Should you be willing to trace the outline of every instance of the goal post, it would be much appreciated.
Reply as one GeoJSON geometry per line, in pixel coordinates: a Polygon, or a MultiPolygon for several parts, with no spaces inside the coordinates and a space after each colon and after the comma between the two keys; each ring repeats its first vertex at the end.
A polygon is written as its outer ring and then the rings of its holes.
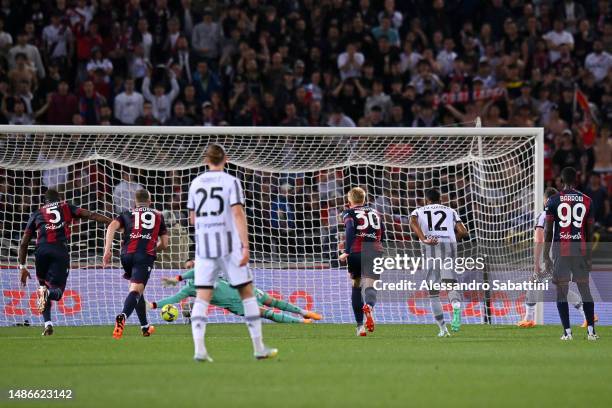
{"type": "MultiPolygon", "coordinates": [[[[408,222],[411,211],[423,203],[425,190],[438,187],[444,203],[454,207],[470,231],[468,245],[486,255],[487,268],[493,275],[519,281],[532,273],[532,233],[535,216],[542,209],[543,175],[543,130],[538,128],[347,128],[227,127],[19,126],[2,125],[0,131],[0,266],[3,309],[0,315],[0,325],[22,324],[26,320],[37,323],[40,319],[33,306],[34,280],[21,289],[16,268],[18,243],[29,214],[40,206],[45,188],[56,188],[75,205],[111,216],[133,205],[132,192],[142,186],[152,193],[153,206],[163,212],[170,231],[170,249],[159,256],[144,297],[153,302],[174,293],[179,289],[161,287],[161,277],[176,275],[193,252],[192,231],[187,218],[186,195],[191,180],[204,170],[202,155],[206,146],[213,141],[225,146],[229,158],[228,171],[241,179],[246,196],[251,248],[251,263],[257,287],[275,296],[324,313],[326,322],[347,323],[353,322],[346,268],[336,260],[345,239],[341,217],[349,187],[360,186],[368,192],[368,203],[382,214],[386,228],[386,246],[389,251],[415,251],[408,222]]],[[[110,324],[122,304],[127,285],[120,270],[118,254],[119,242],[115,241],[113,267],[101,268],[104,228],[92,222],[75,222],[71,242],[71,270],[63,300],[53,307],[54,319],[60,324],[110,324]]],[[[427,292],[416,290],[380,297],[376,319],[382,323],[432,323],[427,292]]],[[[523,300],[520,293],[492,293],[490,317],[492,323],[515,323],[522,316],[523,300]]],[[[486,313],[481,292],[464,292],[464,320],[469,323],[483,323],[486,313]]],[[[241,321],[217,308],[211,314],[211,321],[241,321]]],[[[34,277],[32,243],[28,263],[34,277]]],[[[150,313],[155,322],[159,315],[150,313]]]]}

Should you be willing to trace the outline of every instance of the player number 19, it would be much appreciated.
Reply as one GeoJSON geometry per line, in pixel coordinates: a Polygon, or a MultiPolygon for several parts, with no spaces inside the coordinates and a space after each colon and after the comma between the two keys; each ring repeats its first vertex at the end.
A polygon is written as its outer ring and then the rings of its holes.
{"type": "Polygon", "coordinates": [[[559,223],[560,227],[567,227],[571,224],[578,228],[581,228],[583,220],[586,214],[586,206],[582,203],[578,203],[573,206],[566,202],[559,204],[557,211],[557,214],[560,221],[559,223]]]}
{"type": "Polygon", "coordinates": [[[134,225],[135,229],[139,229],[141,224],[143,229],[153,229],[155,225],[155,215],[151,212],[133,212],[134,218],[134,225]]]}

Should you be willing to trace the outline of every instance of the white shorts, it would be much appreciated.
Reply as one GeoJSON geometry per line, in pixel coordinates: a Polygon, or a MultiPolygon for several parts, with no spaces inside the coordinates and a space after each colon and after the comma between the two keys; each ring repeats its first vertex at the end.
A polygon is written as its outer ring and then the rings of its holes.
{"type": "Polygon", "coordinates": [[[194,284],[196,287],[201,286],[214,286],[216,280],[221,272],[231,285],[235,287],[247,283],[252,282],[253,278],[250,269],[246,266],[239,266],[242,255],[242,251],[235,251],[229,255],[217,258],[203,258],[195,257],[195,263],[194,284]]]}
{"type": "Polygon", "coordinates": [[[439,242],[438,245],[432,246],[421,244],[422,248],[422,253],[425,258],[424,270],[426,271],[426,279],[438,283],[445,280],[452,280],[457,281],[457,275],[453,266],[457,255],[457,250],[456,243],[452,242],[439,242]],[[448,260],[451,259],[452,263],[448,260]]]}

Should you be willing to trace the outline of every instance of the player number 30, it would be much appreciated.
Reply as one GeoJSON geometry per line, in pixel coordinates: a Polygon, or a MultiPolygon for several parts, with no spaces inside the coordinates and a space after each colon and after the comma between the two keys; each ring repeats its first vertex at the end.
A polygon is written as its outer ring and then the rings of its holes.
{"type": "Polygon", "coordinates": [[[583,220],[586,214],[586,206],[582,203],[577,203],[573,206],[566,202],[559,204],[557,210],[557,214],[560,221],[559,225],[564,228],[569,226],[571,224],[578,228],[581,228],[583,220]]]}

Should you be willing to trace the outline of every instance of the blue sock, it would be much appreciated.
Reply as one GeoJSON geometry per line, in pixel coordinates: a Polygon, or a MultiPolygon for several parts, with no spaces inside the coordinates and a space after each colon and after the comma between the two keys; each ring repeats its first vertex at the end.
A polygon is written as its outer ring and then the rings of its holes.
{"type": "Polygon", "coordinates": [[[136,291],[131,291],[127,296],[125,299],[124,306],[122,312],[126,316],[126,320],[129,317],[134,310],[139,301],[141,297],[141,295],[136,291]]]}
{"type": "Polygon", "coordinates": [[[148,323],[146,311],[146,303],[144,297],[144,295],[141,295],[139,300],[135,308],[141,327],[148,326],[148,323]]]}
{"type": "Polygon", "coordinates": [[[571,328],[570,324],[569,311],[569,307],[567,302],[557,302],[557,308],[559,313],[560,319],[564,329],[569,329],[571,328]]]}
{"type": "Polygon", "coordinates": [[[355,318],[357,325],[362,325],[364,316],[362,308],[363,308],[363,301],[361,292],[361,288],[357,288],[353,287],[352,289],[351,298],[352,306],[355,318]]]}

